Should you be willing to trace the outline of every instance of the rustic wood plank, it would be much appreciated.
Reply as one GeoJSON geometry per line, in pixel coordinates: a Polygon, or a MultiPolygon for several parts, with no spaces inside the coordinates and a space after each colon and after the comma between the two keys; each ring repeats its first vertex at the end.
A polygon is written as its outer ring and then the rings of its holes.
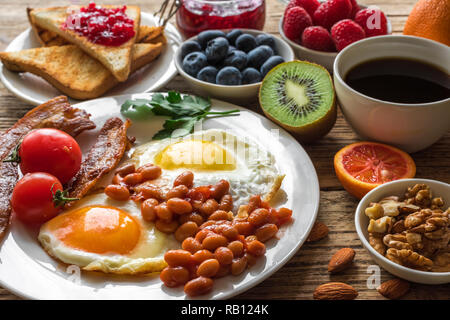
{"type": "MultiPolygon", "coordinates": [[[[261,284],[235,298],[240,299],[312,299],[312,293],[317,286],[328,281],[344,281],[354,286],[359,292],[358,299],[385,299],[376,290],[367,288],[366,283],[368,276],[367,267],[375,264],[360,242],[355,231],[353,221],[357,200],[345,192],[334,174],[333,163],[333,156],[342,147],[359,139],[339,112],[336,125],[326,137],[314,144],[304,146],[313,161],[319,177],[321,190],[321,203],[318,219],[328,225],[330,232],[328,237],[316,243],[306,243],[290,261],[280,270],[261,284]],[[332,254],[341,247],[352,247],[357,253],[352,267],[341,274],[330,276],[327,271],[327,264],[332,254]]],[[[417,176],[420,177],[450,182],[450,132],[428,149],[412,155],[417,165],[417,176]]],[[[4,49],[8,43],[29,26],[25,13],[25,7],[42,7],[42,0],[4,0],[0,6],[0,50],[4,49]]],[[[408,14],[416,0],[361,0],[360,3],[367,5],[377,5],[386,13],[391,22],[395,34],[401,33],[408,14]]],[[[19,100],[0,84],[0,130],[7,129],[32,107],[19,100]]],[[[450,285],[432,286],[413,284],[411,290],[405,299],[450,299],[450,285]]],[[[284,4],[275,0],[267,0],[267,13],[265,31],[278,35],[278,24],[284,10],[284,4]]],[[[176,76],[163,90],[177,90],[183,92],[190,92],[181,76],[176,76]]],[[[141,5],[142,12],[155,12],[162,1],[135,0],[132,4],[141,5]]],[[[0,300],[19,299],[6,289],[0,288],[0,300]]],[[[66,2],[46,1],[45,6],[65,5],[66,2]]],[[[382,282],[393,277],[381,269],[382,282]]],[[[123,0],[109,0],[110,4],[123,4],[123,0]]],[[[258,105],[246,105],[253,110],[258,110],[258,105]]]]}

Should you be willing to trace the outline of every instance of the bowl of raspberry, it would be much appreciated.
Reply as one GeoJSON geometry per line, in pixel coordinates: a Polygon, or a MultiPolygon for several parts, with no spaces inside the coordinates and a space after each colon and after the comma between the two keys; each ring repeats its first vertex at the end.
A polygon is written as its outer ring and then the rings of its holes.
{"type": "Polygon", "coordinates": [[[312,0],[290,0],[279,23],[279,31],[281,36],[293,49],[297,58],[321,64],[332,73],[333,64],[338,52],[350,44],[365,38],[391,34],[392,30],[391,24],[382,10],[375,6],[366,6],[358,4],[355,0],[328,0],[324,1],[312,0]]]}

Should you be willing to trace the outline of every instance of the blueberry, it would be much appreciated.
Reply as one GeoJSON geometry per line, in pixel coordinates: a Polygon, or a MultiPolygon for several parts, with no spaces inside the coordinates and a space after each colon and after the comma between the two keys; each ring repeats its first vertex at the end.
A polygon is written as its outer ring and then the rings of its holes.
{"type": "Polygon", "coordinates": [[[274,37],[270,35],[265,34],[261,34],[256,37],[257,46],[266,45],[272,48],[273,51],[276,51],[276,45],[274,37]]]}
{"type": "Polygon", "coordinates": [[[234,45],[236,40],[242,33],[242,31],[238,29],[234,29],[229,32],[228,32],[226,36],[229,42],[229,43],[234,45]]]}
{"type": "Polygon", "coordinates": [[[197,79],[203,81],[209,82],[215,84],[216,82],[216,77],[218,72],[217,68],[216,68],[212,66],[207,66],[202,69],[201,69],[197,75],[197,79]]]}
{"type": "Polygon", "coordinates": [[[213,63],[211,64],[217,63],[224,59],[227,55],[229,46],[228,40],[223,37],[219,37],[208,41],[207,46],[205,50],[205,52],[208,62],[213,63]]]}
{"type": "Polygon", "coordinates": [[[229,54],[235,50],[237,50],[234,46],[230,45],[228,49],[228,54],[229,54]]]}
{"type": "Polygon", "coordinates": [[[218,37],[226,37],[225,33],[223,31],[217,30],[206,30],[208,31],[204,31],[198,34],[197,39],[197,40],[203,49],[206,48],[208,41],[218,37]]]}
{"type": "Polygon", "coordinates": [[[261,66],[260,71],[263,77],[272,69],[279,64],[285,62],[283,58],[279,56],[276,55],[271,57],[261,66]]]}
{"type": "Polygon", "coordinates": [[[235,50],[228,54],[224,61],[224,66],[231,66],[235,67],[240,70],[241,70],[246,67],[248,58],[247,59],[247,54],[244,52],[239,50],[235,50]]]}
{"type": "Polygon", "coordinates": [[[248,67],[242,71],[242,83],[245,84],[250,84],[259,82],[262,80],[261,73],[257,70],[254,68],[248,67]]]}
{"type": "Polygon", "coordinates": [[[248,52],[255,48],[257,46],[255,38],[252,35],[248,34],[241,34],[236,40],[235,45],[237,49],[246,52],[248,52]]]}
{"type": "Polygon", "coordinates": [[[216,79],[216,83],[222,85],[241,85],[242,83],[242,76],[240,72],[237,68],[231,66],[227,66],[220,70],[217,75],[216,79]]]}
{"type": "Polygon", "coordinates": [[[248,54],[248,66],[251,67],[258,69],[262,66],[264,62],[274,54],[273,50],[268,46],[267,45],[263,45],[251,50],[248,54]]]}
{"type": "Polygon", "coordinates": [[[200,51],[202,50],[200,44],[196,41],[191,41],[193,40],[184,42],[182,46],[181,47],[181,54],[182,60],[188,54],[192,52],[200,51]]]}
{"type": "Polygon", "coordinates": [[[207,59],[204,53],[200,52],[192,52],[187,55],[183,60],[182,66],[184,71],[190,75],[196,77],[199,71],[207,65],[207,59]]]}

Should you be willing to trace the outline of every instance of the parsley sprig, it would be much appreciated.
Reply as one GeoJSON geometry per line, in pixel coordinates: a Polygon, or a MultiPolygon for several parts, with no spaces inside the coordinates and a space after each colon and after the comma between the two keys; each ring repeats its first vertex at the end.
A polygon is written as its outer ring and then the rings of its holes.
{"type": "Polygon", "coordinates": [[[156,133],[152,138],[156,140],[159,140],[171,137],[174,138],[180,137],[193,132],[195,124],[199,121],[210,118],[229,116],[239,113],[238,109],[222,112],[214,112],[210,111],[211,107],[211,100],[200,97],[188,95],[182,95],[178,92],[170,91],[166,96],[160,93],[153,94],[151,100],[145,99],[140,99],[128,100],[123,103],[121,107],[121,112],[124,116],[133,120],[145,120],[155,116],[165,116],[169,117],[163,125],[163,129],[156,133]]]}

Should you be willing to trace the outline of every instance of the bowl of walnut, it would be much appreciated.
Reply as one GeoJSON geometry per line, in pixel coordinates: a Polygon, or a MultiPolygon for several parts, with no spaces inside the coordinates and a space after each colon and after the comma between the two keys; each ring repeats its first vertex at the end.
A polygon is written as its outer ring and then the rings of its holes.
{"type": "Polygon", "coordinates": [[[450,184],[433,180],[421,179],[402,179],[381,185],[370,192],[361,200],[356,210],[355,224],[358,235],[363,245],[382,268],[394,275],[412,282],[427,284],[439,284],[450,283],[450,184]]]}

